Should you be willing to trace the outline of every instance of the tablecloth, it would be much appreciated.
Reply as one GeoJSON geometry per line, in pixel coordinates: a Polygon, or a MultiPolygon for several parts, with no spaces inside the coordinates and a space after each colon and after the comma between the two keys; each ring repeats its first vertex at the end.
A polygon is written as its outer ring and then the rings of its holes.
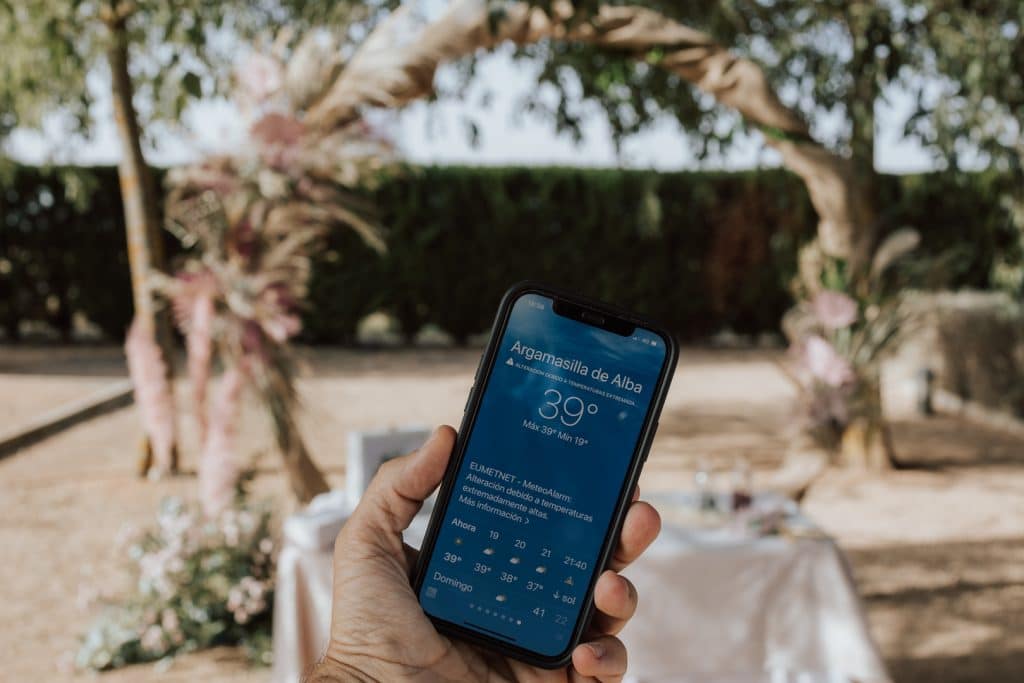
{"type": "MultiPolygon", "coordinates": [[[[712,530],[688,528],[667,520],[656,543],[624,573],[637,585],[641,600],[637,613],[621,634],[629,652],[629,678],[636,683],[719,683],[788,682],[797,683],[853,681],[864,683],[890,681],[871,635],[844,556],[832,541],[821,534],[804,537],[748,537],[712,530]]],[[[321,654],[327,642],[330,618],[332,544],[350,509],[342,493],[334,492],[286,521],[283,546],[279,557],[274,616],[274,683],[296,683],[321,654]]],[[[406,542],[418,547],[428,523],[429,506],[406,533],[406,542]]],[[[681,497],[664,496],[653,501],[658,509],[685,503],[681,497]]]]}

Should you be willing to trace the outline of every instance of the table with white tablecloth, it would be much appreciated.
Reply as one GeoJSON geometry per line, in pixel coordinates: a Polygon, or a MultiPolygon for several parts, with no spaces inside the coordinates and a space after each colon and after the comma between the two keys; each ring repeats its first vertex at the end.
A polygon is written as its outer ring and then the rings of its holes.
{"type": "MultiPolygon", "coordinates": [[[[697,528],[674,521],[673,510],[686,509],[693,503],[684,496],[660,496],[652,501],[665,517],[662,533],[644,555],[624,572],[637,586],[640,596],[639,610],[621,634],[629,652],[629,680],[639,683],[668,682],[702,683],[856,681],[863,683],[890,681],[868,629],[865,616],[843,555],[829,537],[805,531],[814,527],[796,511],[789,512],[805,534],[760,536],[739,533],[729,528],[697,528]]],[[[309,509],[287,520],[279,562],[274,615],[274,683],[296,683],[321,654],[327,642],[330,618],[332,542],[350,509],[343,494],[335,492],[313,503],[309,509]]],[[[418,547],[428,523],[429,507],[406,533],[406,542],[418,547]]]]}

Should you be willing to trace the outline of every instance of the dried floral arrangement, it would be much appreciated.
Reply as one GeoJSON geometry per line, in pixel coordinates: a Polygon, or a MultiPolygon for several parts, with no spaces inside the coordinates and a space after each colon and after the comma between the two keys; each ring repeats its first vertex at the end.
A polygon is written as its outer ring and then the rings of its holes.
{"type": "Polygon", "coordinates": [[[866,273],[850,273],[845,261],[826,256],[814,241],[802,250],[794,292],[799,303],[784,317],[783,328],[791,344],[789,358],[783,368],[798,389],[798,417],[801,429],[820,445],[837,454],[844,463],[883,468],[891,461],[891,446],[883,418],[880,395],[880,363],[909,323],[907,311],[901,306],[900,292],[904,284],[895,272],[897,264],[917,247],[920,237],[915,230],[904,228],[894,232],[880,244],[866,273]]]}
{"type": "MultiPolygon", "coordinates": [[[[170,172],[165,223],[186,248],[186,256],[175,275],[152,274],[150,284],[172,306],[175,323],[185,337],[188,378],[200,441],[198,506],[171,499],[162,505],[156,527],[136,537],[129,551],[133,587],[123,599],[107,600],[104,611],[86,635],[75,662],[81,668],[100,670],[138,662],[166,660],[177,654],[215,645],[243,644],[254,662],[269,664],[274,561],[270,505],[252,503],[244,493],[245,467],[237,452],[236,435],[242,396],[249,391],[267,412],[294,496],[303,503],[328,489],[327,481],[309,456],[296,422],[297,396],[290,342],[299,331],[313,252],[328,229],[355,229],[371,247],[384,249],[383,238],[371,220],[370,204],[360,196],[395,158],[392,146],[361,119],[325,134],[307,130],[301,119],[301,108],[324,87],[336,71],[336,52],[315,33],[292,48],[279,39],[269,55],[255,54],[238,73],[240,106],[252,113],[251,144],[238,154],[214,157],[170,172]],[[215,367],[221,368],[215,391],[208,393],[215,367]]],[[[132,327],[125,345],[136,398],[153,450],[154,475],[168,472],[175,426],[174,402],[164,363],[153,339],[132,327]]]]}
{"type": "MultiPolygon", "coordinates": [[[[292,48],[287,47],[287,34],[265,54],[254,54],[239,71],[239,107],[254,119],[250,131],[251,144],[235,155],[211,157],[196,165],[170,171],[165,223],[187,249],[188,256],[175,276],[153,275],[150,285],[172,304],[176,324],[186,338],[187,369],[202,447],[199,465],[200,485],[208,515],[222,510],[240,470],[234,454],[232,435],[242,391],[249,388],[267,411],[294,495],[303,503],[327,489],[326,481],[309,456],[294,417],[297,401],[289,342],[301,329],[300,311],[306,299],[311,255],[328,229],[354,229],[372,247],[384,249],[382,236],[370,218],[372,206],[361,195],[395,159],[392,145],[361,119],[328,132],[307,130],[301,112],[337,71],[337,51],[315,31],[292,48]],[[208,405],[207,389],[215,362],[223,369],[212,405],[208,405]]],[[[173,425],[173,406],[155,348],[148,348],[144,335],[130,335],[126,348],[137,398],[158,468],[169,459],[161,447],[173,425]]]]}

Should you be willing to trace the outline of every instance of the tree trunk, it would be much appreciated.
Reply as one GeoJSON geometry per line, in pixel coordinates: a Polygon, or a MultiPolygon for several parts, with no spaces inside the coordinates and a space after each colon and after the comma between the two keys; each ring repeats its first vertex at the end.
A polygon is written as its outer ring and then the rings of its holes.
{"type": "MultiPolygon", "coordinates": [[[[118,169],[125,219],[133,295],[134,314],[146,334],[155,336],[163,354],[168,374],[168,385],[173,388],[172,339],[167,313],[159,314],[149,284],[150,269],[160,270],[163,266],[163,252],[159,221],[160,214],[151,170],[145,160],[141,147],[141,132],[133,102],[134,91],[128,68],[128,39],[125,24],[127,17],[114,14],[112,9],[112,17],[106,22],[111,35],[107,55],[111,74],[113,106],[117,131],[122,150],[118,169]]],[[[147,441],[142,450],[139,468],[140,475],[145,476],[152,464],[153,453],[147,441]]],[[[172,451],[170,467],[172,472],[178,471],[178,455],[176,443],[172,451]]]]}

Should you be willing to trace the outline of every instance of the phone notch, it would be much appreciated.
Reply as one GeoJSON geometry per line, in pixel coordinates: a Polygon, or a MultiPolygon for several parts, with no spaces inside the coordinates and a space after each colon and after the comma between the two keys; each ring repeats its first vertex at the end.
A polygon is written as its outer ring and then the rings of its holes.
{"type": "Polygon", "coordinates": [[[552,304],[552,309],[555,314],[575,320],[610,332],[622,336],[631,336],[637,326],[629,320],[616,316],[605,311],[561,299],[555,298],[552,304]]]}

